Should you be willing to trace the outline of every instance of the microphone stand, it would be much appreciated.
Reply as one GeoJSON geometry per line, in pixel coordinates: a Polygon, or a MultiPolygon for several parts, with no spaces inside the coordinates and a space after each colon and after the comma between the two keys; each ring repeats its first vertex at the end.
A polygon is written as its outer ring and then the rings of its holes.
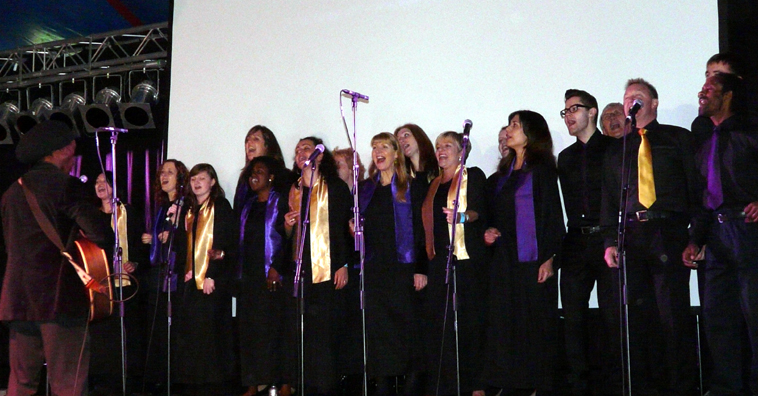
{"type": "MultiPolygon", "coordinates": [[[[456,266],[453,261],[457,220],[459,205],[461,184],[465,167],[467,150],[469,139],[468,134],[463,134],[463,143],[461,153],[460,169],[458,175],[458,180],[455,199],[453,205],[453,221],[450,242],[448,246],[448,252],[446,266],[446,278],[445,282],[447,286],[445,314],[445,318],[444,323],[447,319],[447,303],[450,292],[450,281],[452,277],[454,324],[456,361],[456,367],[457,395],[461,396],[460,385],[460,370],[458,320],[457,291],[457,283],[456,266]]],[[[440,365],[438,370],[437,387],[437,394],[439,394],[439,383],[441,374],[442,356],[442,352],[443,348],[441,346],[440,357],[440,365]]],[[[444,343],[445,325],[443,324],[442,339],[442,346],[444,343]]]]}
{"type": "Polygon", "coordinates": [[[617,234],[617,257],[619,268],[618,276],[620,297],[619,306],[621,321],[620,325],[622,377],[622,396],[632,396],[631,367],[629,325],[629,302],[627,284],[626,237],[628,214],[629,187],[631,175],[631,156],[627,157],[627,136],[636,129],[636,116],[632,113],[627,120],[623,138],[622,151],[621,182],[619,220],[617,234]]]}
{"type": "MultiPolygon", "coordinates": [[[[167,256],[165,262],[165,275],[162,283],[161,288],[165,288],[167,297],[167,306],[166,308],[167,318],[167,396],[171,396],[171,340],[172,310],[171,289],[176,257],[176,253],[172,251],[175,232],[178,227],[180,221],[179,217],[184,203],[184,196],[180,195],[180,198],[171,205],[176,205],[177,209],[174,215],[174,220],[169,229],[169,234],[167,256]]],[[[179,194],[183,191],[183,187],[182,186],[177,190],[179,194]]],[[[160,296],[160,288],[158,294],[160,296]]]]}
{"type": "Polygon", "coordinates": [[[293,285],[293,296],[297,298],[297,302],[299,314],[299,334],[300,342],[298,354],[299,362],[299,395],[305,395],[304,368],[304,284],[302,278],[303,267],[302,267],[306,228],[309,224],[310,206],[311,195],[317,163],[315,159],[310,163],[311,171],[309,189],[308,194],[301,194],[301,212],[303,207],[303,203],[305,203],[305,214],[301,221],[296,262],[296,266],[293,285]]]}
{"type": "Polygon", "coordinates": [[[113,267],[115,277],[118,281],[118,298],[120,329],[121,372],[122,380],[122,392],[126,395],[126,345],[124,319],[125,312],[123,294],[123,283],[124,279],[123,274],[122,250],[120,247],[120,236],[118,228],[118,212],[119,200],[117,196],[117,173],[116,148],[118,137],[118,133],[127,131],[125,129],[107,128],[97,128],[95,135],[98,154],[100,146],[99,137],[97,132],[107,131],[111,133],[110,141],[111,145],[111,162],[113,179],[112,184],[111,214],[114,233],[113,267]]]}
{"type": "MultiPolygon", "coordinates": [[[[362,391],[363,396],[368,396],[367,383],[368,385],[367,372],[367,357],[365,299],[365,274],[364,270],[365,256],[365,250],[364,229],[363,220],[360,214],[359,201],[358,176],[360,169],[357,149],[356,115],[358,96],[351,95],[352,102],[353,122],[353,137],[351,142],[351,140],[343,114],[343,122],[347,136],[353,150],[353,185],[352,192],[353,196],[354,242],[355,251],[359,251],[360,281],[360,305],[362,324],[363,370],[363,384],[362,391]]],[[[343,92],[341,91],[340,99],[343,92]]]]}

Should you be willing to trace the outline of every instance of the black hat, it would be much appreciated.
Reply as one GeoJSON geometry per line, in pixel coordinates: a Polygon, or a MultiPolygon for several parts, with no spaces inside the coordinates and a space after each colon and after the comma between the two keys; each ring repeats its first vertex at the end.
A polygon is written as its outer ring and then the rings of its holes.
{"type": "Polygon", "coordinates": [[[60,121],[47,120],[35,125],[31,130],[22,136],[19,143],[16,148],[16,157],[22,162],[28,164],[33,164],[56,151],[65,147],[72,141],[77,138],[77,134],[66,124],[60,121]]]}

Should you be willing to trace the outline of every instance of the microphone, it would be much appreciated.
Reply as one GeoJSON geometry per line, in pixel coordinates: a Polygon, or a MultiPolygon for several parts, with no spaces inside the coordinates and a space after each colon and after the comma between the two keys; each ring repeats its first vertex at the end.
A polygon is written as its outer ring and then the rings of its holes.
{"type": "Polygon", "coordinates": [[[123,133],[127,133],[128,129],[123,128],[107,127],[101,127],[96,129],[96,133],[103,132],[110,132],[123,133]]]}
{"type": "Polygon", "coordinates": [[[470,131],[472,127],[472,121],[468,119],[466,119],[463,124],[463,133],[464,137],[468,137],[470,135],[470,131]]]}
{"type": "Polygon", "coordinates": [[[369,99],[370,98],[366,95],[363,95],[359,93],[345,89],[344,88],[341,92],[354,98],[361,99],[368,101],[369,99]]]}
{"type": "Polygon", "coordinates": [[[89,178],[85,175],[81,175],[81,176],[77,178],[83,183],[87,183],[88,179],[89,178]]]}
{"type": "Polygon", "coordinates": [[[638,99],[635,99],[632,106],[629,110],[629,114],[626,118],[630,118],[636,115],[640,108],[644,106],[643,102],[638,99]]]}
{"type": "Polygon", "coordinates": [[[309,166],[313,160],[314,162],[316,158],[325,151],[325,148],[323,144],[318,144],[315,148],[313,152],[308,159],[309,160],[306,160],[304,164],[305,166],[309,166]]]}

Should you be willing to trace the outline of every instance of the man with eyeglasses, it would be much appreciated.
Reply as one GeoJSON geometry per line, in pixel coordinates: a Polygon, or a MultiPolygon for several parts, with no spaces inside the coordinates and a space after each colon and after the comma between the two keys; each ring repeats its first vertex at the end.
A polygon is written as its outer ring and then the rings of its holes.
{"type": "Polygon", "coordinates": [[[683,265],[681,253],[689,242],[688,227],[700,206],[702,190],[694,159],[694,147],[691,133],[683,128],[657,123],[658,94],[654,86],[643,79],[632,79],[627,82],[623,103],[627,116],[632,107],[639,107],[636,117],[637,128],[612,144],[607,151],[603,176],[601,215],[600,223],[608,232],[605,239],[605,260],[609,267],[618,268],[620,260],[617,250],[617,231],[621,209],[626,229],[625,242],[626,283],[632,394],[693,395],[696,382],[695,347],[685,336],[691,331],[689,280],[691,271],[683,265]],[[620,208],[622,185],[627,185],[626,208],[620,208]],[[622,178],[622,158],[626,162],[623,167],[627,173],[622,178]],[[661,376],[666,376],[660,384],[656,379],[661,376]]]}
{"type": "MultiPolygon", "coordinates": [[[[568,219],[568,231],[563,240],[560,280],[561,296],[564,318],[566,351],[569,368],[570,395],[588,395],[589,366],[588,357],[588,304],[594,284],[598,284],[598,301],[607,330],[615,334],[618,328],[617,284],[614,280],[614,271],[607,267],[604,260],[604,238],[599,225],[603,160],[607,148],[615,139],[601,134],[597,127],[598,107],[595,97],[583,90],[570,89],[565,92],[565,107],[560,113],[571,136],[576,137],[576,142],[565,149],[558,155],[558,172],[564,199],[565,212],[568,219]]],[[[601,362],[608,370],[603,377],[620,384],[620,373],[609,368],[616,367],[620,361],[619,338],[612,338],[606,346],[601,362]]]]}
{"type": "Polygon", "coordinates": [[[603,134],[615,138],[619,138],[623,136],[626,117],[625,119],[623,104],[616,102],[606,105],[601,114],[600,121],[601,119],[601,126],[603,134]]]}

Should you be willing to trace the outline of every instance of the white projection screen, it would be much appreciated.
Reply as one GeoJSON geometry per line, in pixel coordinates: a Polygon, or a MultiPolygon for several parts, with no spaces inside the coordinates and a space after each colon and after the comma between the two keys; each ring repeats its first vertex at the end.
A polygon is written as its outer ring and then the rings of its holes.
{"type": "MultiPolygon", "coordinates": [[[[221,183],[231,200],[239,172],[244,163],[243,140],[248,128],[260,123],[274,130],[290,166],[297,139],[310,135],[322,137],[329,149],[349,146],[340,115],[339,91],[346,88],[370,96],[370,102],[357,104],[358,149],[366,166],[370,159],[369,142],[372,136],[410,122],[421,125],[433,141],[441,131],[460,130],[464,119],[472,119],[472,151],[468,163],[491,175],[498,161],[497,136],[509,113],[523,108],[539,112],[548,120],[557,153],[573,142],[559,116],[566,88],[584,89],[596,96],[601,108],[607,103],[622,101],[625,80],[642,76],[658,88],[660,100],[658,121],[688,127],[697,113],[697,93],[703,84],[706,59],[718,51],[718,13],[716,0],[666,1],[546,1],[356,0],[296,1],[226,0],[220,1],[174,0],[168,157],[181,159],[189,166],[202,162],[212,163],[218,172],[221,183]]],[[[351,100],[344,97],[344,112],[352,132],[351,100]]],[[[692,276],[693,304],[698,304],[696,282],[692,276]]]]}

